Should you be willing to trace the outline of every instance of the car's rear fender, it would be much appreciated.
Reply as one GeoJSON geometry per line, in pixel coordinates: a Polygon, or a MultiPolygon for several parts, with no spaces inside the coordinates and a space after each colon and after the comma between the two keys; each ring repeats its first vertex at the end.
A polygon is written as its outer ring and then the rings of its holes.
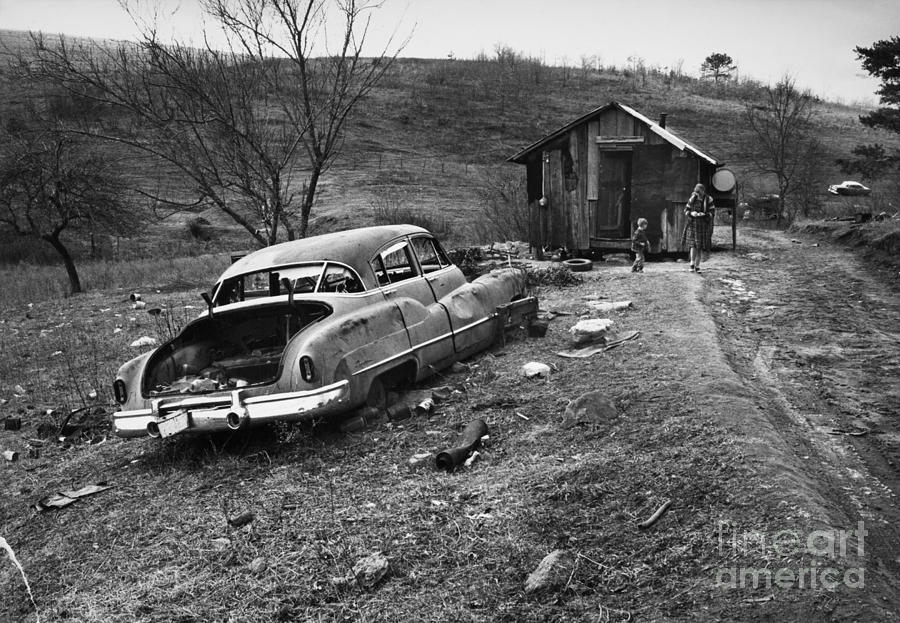
{"type": "Polygon", "coordinates": [[[439,301],[447,309],[454,335],[454,343],[457,353],[470,352],[486,347],[492,343],[496,332],[494,320],[498,307],[524,295],[524,278],[519,271],[512,269],[501,269],[482,276],[470,283],[465,284],[439,301]]]}
{"type": "MultiPolygon", "coordinates": [[[[142,396],[141,391],[141,386],[144,369],[148,360],[155,351],[152,351],[142,354],[130,360],[121,366],[117,372],[115,377],[114,384],[119,386],[124,390],[126,400],[120,405],[124,409],[138,409],[146,407],[148,403],[142,396]]],[[[116,396],[122,390],[116,390],[116,396]]]]}
{"type": "Polygon", "coordinates": [[[401,311],[394,302],[384,301],[337,317],[333,317],[319,323],[295,339],[285,353],[284,366],[290,366],[291,387],[302,388],[325,385],[342,380],[350,380],[350,406],[358,406],[364,403],[371,381],[388,371],[415,361],[401,311]],[[308,356],[312,362],[314,373],[311,381],[304,380],[301,372],[300,359],[308,356]]]}

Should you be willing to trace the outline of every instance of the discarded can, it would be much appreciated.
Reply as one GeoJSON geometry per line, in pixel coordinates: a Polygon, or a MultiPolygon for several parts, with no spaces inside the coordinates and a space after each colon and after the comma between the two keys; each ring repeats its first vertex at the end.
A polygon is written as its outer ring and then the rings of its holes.
{"type": "Polygon", "coordinates": [[[21,429],[21,419],[17,418],[7,417],[4,421],[4,430],[12,431],[16,431],[21,429]]]}
{"type": "Polygon", "coordinates": [[[435,402],[432,398],[428,398],[417,404],[415,408],[416,414],[420,416],[429,414],[433,411],[435,406],[435,402]]]}
{"type": "Polygon", "coordinates": [[[547,331],[549,326],[549,322],[545,320],[534,320],[527,326],[527,333],[529,337],[545,337],[547,331]]]}
{"type": "Polygon", "coordinates": [[[388,418],[393,421],[398,421],[408,419],[413,415],[409,405],[401,402],[393,405],[388,408],[387,411],[388,418]]]}
{"type": "Polygon", "coordinates": [[[357,410],[356,414],[364,419],[366,423],[370,423],[377,420],[381,414],[381,410],[376,407],[364,407],[357,410]]]}
{"type": "Polygon", "coordinates": [[[7,450],[2,452],[4,459],[10,462],[14,462],[18,460],[19,456],[19,452],[7,450]]]}
{"type": "Polygon", "coordinates": [[[355,416],[345,420],[340,425],[340,431],[346,433],[359,431],[365,428],[366,424],[366,421],[364,417],[360,415],[355,416]]]}

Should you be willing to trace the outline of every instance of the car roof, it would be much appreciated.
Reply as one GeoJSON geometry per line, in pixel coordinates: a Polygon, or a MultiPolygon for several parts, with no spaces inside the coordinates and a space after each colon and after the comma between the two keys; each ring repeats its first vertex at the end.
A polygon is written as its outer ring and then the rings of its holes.
{"type": "Polygon", "coordinates": [[[399,237],[414,234],[431,234],[426,229],[413,225],[399,224],[367,227],[334,232],[269,246],[249,254],[233,263],[218,279],[217,283],[238,275],[262,271],[272,267],[312,261],[332,261],[344,263],[358,272],[363,280],[369,282],[370,271],[365,270],[366,264],[382,246],[399,237]]]}

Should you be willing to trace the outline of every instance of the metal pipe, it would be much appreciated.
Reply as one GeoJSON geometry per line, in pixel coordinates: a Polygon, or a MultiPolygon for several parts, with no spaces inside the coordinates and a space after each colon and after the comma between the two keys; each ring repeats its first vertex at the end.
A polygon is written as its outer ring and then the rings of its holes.
{"type": "Polygon", "coordinates": [[[438,468],[444,469],[450,471],[462,464],[468,457],[480,444],[482,437],[488,433],[488,428],[486,424],[483,420],[479,419],[470,422],[461,433],[458,439],[457,446],[443,451],[438,454],[436,458],[436,464],[438,468]]]}

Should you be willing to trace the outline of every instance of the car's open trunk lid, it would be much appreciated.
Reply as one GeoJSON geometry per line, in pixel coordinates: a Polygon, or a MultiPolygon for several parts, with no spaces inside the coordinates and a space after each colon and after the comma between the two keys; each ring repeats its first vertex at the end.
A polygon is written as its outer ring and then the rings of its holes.
{"type": "Polygon", "coordinates": [[[294,301],[292,308],[287,302],[269,305],[246,307],[228,311],[220,311],[192,322],[175,338],[156,351],[147,362],[142,383],[142,392],[147,398],[183,394],[201,394],[249,386],[273,383],[279,377],[284,349],[293,337],[307,326],[329,315],[332,309],[323,303],[308,301],[294,301]]]}

